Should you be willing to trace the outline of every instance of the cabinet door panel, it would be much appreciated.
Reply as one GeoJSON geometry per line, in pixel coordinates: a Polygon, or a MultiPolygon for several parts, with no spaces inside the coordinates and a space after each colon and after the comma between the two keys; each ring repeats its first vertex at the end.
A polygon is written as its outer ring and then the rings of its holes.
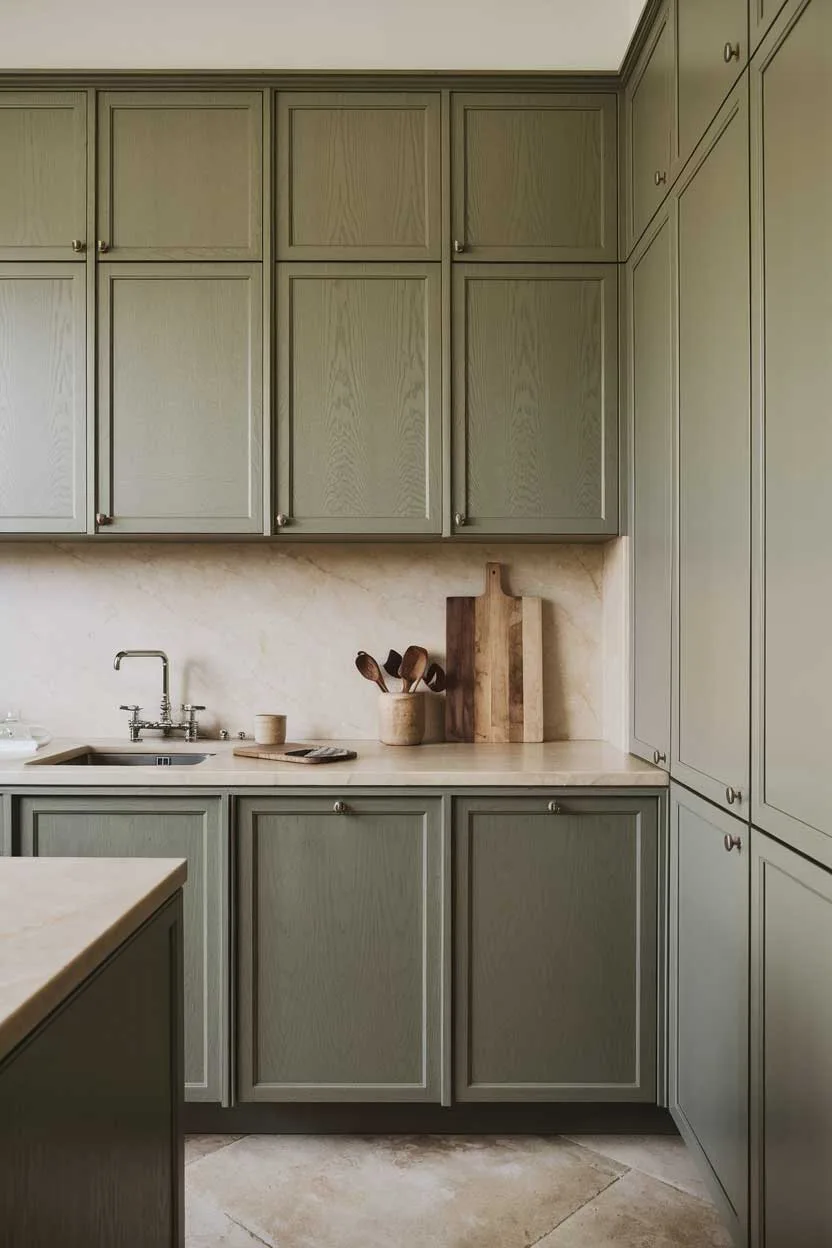
{"type": "Polygon", "coordinates": [[[338,813],[330,799],[244,799],[239,802],[240,1048],[238,1062],[240,1099],[251,1101],[439,1101],[441,979],[439,957],[442,923],[440,802],[436,799],[350,799],[347,812],[338,813]]]}
{"type": "Polygon", "coordinates": [[[194,265],[100,265],[99,422],[99,508],[113,517],[111,532],[254,532],[262,530],[262,387],[261,275],[259,265],[206,264],[194,265]]]}
{"type": "Polygon", "coordinates": [[[289,533],[439,533],[441,526],[440,476],[441,330],[440,274],[438,265],[290,265],[279,268],[279,333],[281,364],[279,371],[278,510],[291,518],[289,533]]]}
{"type": "Polygon", "coordinates": [[[614,261],[617,256],[617,188],[616,101],[612,95],[513,95],[496,93],[488,95],[454,94],[452,105],[453,179],[452,219],[454,239],[463,244],[466,258],[487,260],[614,261]]]}
{"type": "Polygon", "coordinates": [[[664,210],[627,266],[632,475],[630,484],[632,601],[632,704],[631,749],[638,755],[667,766],[670,755],[671,689],[672,501],[672,448],[675,398],[673,356],[674,320],[673,275],[674,263],[673,224],[664,210]]]}
{"type": "Polygon", "coordinates": [[[86,318],[85,269],[83,265],[29,263],[25,264],[0,264],[0,532],[83,532],[86,526],[86,318]]]}
{"type": "Polygon", "coordinates": [[[186,1100],[219,1101],[224,1098],[227,1045],[225,1013],[227,1000],[224,925],[228,920],[224,887],[224,852],[221,837],[220,799],[95,797],[28,797],[19,800],[18,821],[21,854],[42,857],[186,858],[189,873],[184,888],[184,1051],[186,1100]]]}
{"type": "Polygon", "coordinates": [[[752,1242],[760,1248],[781,1248],[782,1244],[821,1248],[832,1242],[832,1207],[828,1181],[832,1168],[832,994],[832,874],[754,830],[752,849],[751,1061],[752,1065],[752,1242]]]}
{"type": "Polygon", "coordinates": [[[719,116],[694,164],[689,167],[677,189],[679,358],[678,402],[677,593],[674,635],[675,650],[673,775],[712,800],[726,805],[728,787],[743,794],[733,811],[747,817],[749,762],[750,465],[749,260],[747,112],[745,86],[741,83],[719,116]]]}
{"type": "Polygon", "coordinates": [[[251,259],[260,257],[262,208],[262,97],[260,93],[112,92],[103,94],[100,101],[98,229],[113,260],[222,258],[251,259]]]}
{"type": "Polygon", "coordinates": [[[454,510],[464,516],[464,533],[473,537],[490,534],[611,534],[618,531],[617,450],[617,266],[459,265],[454,268],[454,409],[453,418],[454,510]]]}
{"type": "MultiPolygon", "coordinates": [[[[749,0],[750,49],[753,53],[786,3],[786,0],[749,0]]],[[[790,9],[795,6],[791,4],[790,9]]]]}
{"type": "Polygon", "coordinates": [[[748,60],[748,13],[747,0],[677,0],[678,90],[678,136],[680,164],[685,162],[705,132],[748,60]],[[726,60],[728,45],[739,53],[726,60]]]}
{"type": "Polygon", "coordinates": [[[86,140],[87,106],[85,92],[0,92],[0,260],[77,260],[72,241],[87,242],[86,140]]]}
{"type": "Polygon", "coordinates": [[[672,180],[671,167],[675,145],[675,111],[674,107],[675,63],[673,8],[668,2],[657,18],[649,43],[627,86],[625,101],[625,117],[628,164],[626,175],[628,241],[630,248],[637,241],[669,189],[672,180]]]}
{"type": "Polygon", "coordinates": [[[748,1215],[748,1080],[749,834],[745,824],[674,784],[671,791],[670,846],[670,1077],[671,1111],[738,1243],[745,1240],[748,1215]],[[726,852],[724,837],[739,837],[742,843],[726,852]]]}
{"type": "Polygon", "coordinates": [[[808,152],[807,143],[827,154],[832,148],[832,9],[818,0],[788,8],[757,53],[752,69],[753,139],[752,253],[753,257],[754,442],[756,503],[754,514],[755,567],[753,728],[754,822],[832,866],[832,814],[829,801],[828,742],[832,733],[832,652],[828,623],[832,599],[830,568],[832,428],[828,403],[832,387],[832,167],[808,152]]]}
{"type": "Polygon", "coordinates": [[[657,834],[655,802],[649,800],[558,798],[560,813],[552,814],[545,798],[464,799],[455,803],[455,1004],[456,1098],[465,1101],[656,1101],[656,952],[657,834]]]}
{"type": "Polygon", "coordinates": [[[278,256],[283,259],[368,260],[439,260],[441,256],[441,225],[440,94],[386,93],[307,93],[279,93],[277,155],[279,164],[278,223],[278,256]]]}

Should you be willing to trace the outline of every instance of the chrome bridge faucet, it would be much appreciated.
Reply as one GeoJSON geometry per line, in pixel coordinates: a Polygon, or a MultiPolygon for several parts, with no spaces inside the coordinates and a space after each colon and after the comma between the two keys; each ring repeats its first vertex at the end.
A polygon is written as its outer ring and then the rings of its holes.
{"type": "Polygon", "coordinates": [[[180,709],[182,718],[179,722],[172,721],[169,691],[169,661],[167,655],[162,650],[128,650],[117,652],[114,661],[114,670],[120,670],[122,662],[125,658],[143,657],[160,659],[162,664],[162,694],[160,704],[160,718],[156,721],[139,720],[140,706],[133,704],[128,705],[122,704],[119,709],[129,711],[131,716],[128,723],[130,742],[137,742],[141,740],[141,730],[159,730],[165,738],[173,731],[183,731],[185,742],[195,742],[199,737],[198,712],[205,710],[205,706],[193,704],[183,704],[180,709]]]}

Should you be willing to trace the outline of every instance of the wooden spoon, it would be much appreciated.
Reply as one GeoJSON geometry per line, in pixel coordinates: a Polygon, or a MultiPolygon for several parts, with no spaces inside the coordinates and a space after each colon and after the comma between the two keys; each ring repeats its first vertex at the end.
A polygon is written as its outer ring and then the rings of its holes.
{"type": "Polygon", "coordinates": [[[382,692],[387,693],[389,692],[377,661],[368,653],[363,651],[359,651],[355,660],[355,665],[360,674],[366,679],[377,685],[382,692]]]}
{"type": "Polygon", "coordinates": [[[383,666],[385,672],[391,677],[396,678],[400,676],[400,668],[403,656],[391,648],[383,666]]]}
{"type": "Polygon", "coordinates": [[[428,665],[428,653],[423,647],[414,645],[408,647],[404,654],[399,669],[399,674],[402,680],[402,692],[413,692],[416,686],[424,675],[428,665]]]}
{"type": "Polygon", "coordinates": [[[439,664],[432,662],[428,667],[423,677],[423,680],[428,689],[435,693],[441,693],[446,687],[446,674],[443,668],[439,664]]]}

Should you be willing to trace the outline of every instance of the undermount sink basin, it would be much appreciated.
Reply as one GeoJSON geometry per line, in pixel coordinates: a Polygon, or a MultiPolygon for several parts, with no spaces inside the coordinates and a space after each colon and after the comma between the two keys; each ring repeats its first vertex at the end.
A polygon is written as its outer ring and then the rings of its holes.
{"type": "Polygon", "coordinates": [[[130,752],[117,752],[105,750],[89,749],[56,761],[53,765],[60,766],[116,766],[169,767],[192,766],[202,763],[212,755],[204,753],[193,753],[145,750],[130,752]]]}

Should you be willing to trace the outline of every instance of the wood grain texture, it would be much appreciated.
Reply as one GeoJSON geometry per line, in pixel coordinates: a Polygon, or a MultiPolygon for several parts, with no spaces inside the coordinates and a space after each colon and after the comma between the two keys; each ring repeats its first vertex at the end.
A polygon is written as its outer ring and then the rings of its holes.
{"type": "Polygon", "coordinates": [[[200,264],[99,264],[99,508],[115,517],[110,532],[262,532],[262,481],[263,395],[261,266],[208,262],[200,264]]]}
{"type": "Polygon", "coordinates": [[[452,236],[464,243],[466,257],[479,260],[615,260],[617,255],[617,176],[616,107],[613,95],[528,95],[455,93],[452,98],[453,171],[452,236]]]}
{"type": "Polygon", "coordinates": [[[83,265],[29,263],[25,264],[0,264],[0,532],[81,532],[85,529],[86,431],[86,324],[85,274],[83,265]]]}
{"type": "Polygon", "coordinates": [[[224,884],[222,866],[220,798],[173,798],[61,797],[22,797],[17,811],[21,854],[42,857],[176,857],[188,860],[188,878],[184,888],[184,1050],[185,1092],[188,1100],[220,1101],[223,1088],[222,1067],[226,1059],[223,1022],[225,963],[222,926],[224,884]]]}
{"type": "Polygon", "coordinates": [[[678,67],[678,159],[680,169],[702,137],[748,61],[748,0],[676,0],[678,67]],[[739,46],[740,56],[726,63],[722,55],[725,43],[739,46]]]}
{"type": "Polygon", "coordinates": [[[440,260],[441,254],[440,141],[440,93],[280,93],[278,97],[277,155],[279,175],[278,201],[278,259],[371,260],[440,260]]]}
{"type": "Polygon", "coordinates": [[[693,1151],[726,1221],[739,1242],[746,1242],[748,1222],[748,1065],[749,835],[747,826],[676,784],[672,786],[670,809],[670,1106],[673,1117],[693,1151]],[[727,853],[722,840],[726,834],[742,837],[742,847],[727,853]]]}
{"type": "Polygon", "coordinates": [[[278,337],[282,360],[278,373],[279,429],[278,437],[279,509],[291,517],[291,532],[340,533],[439,533],[441,525],[440,358],[441,311],[440,265],[279,265],[279,295],[278,337]]]}
{"type": "Polygon", "coordinates": [[[627,244],[629,251],[640,237],[656,210],[667,194],[673,180],[672,166],[675,152],[675,6],[668,1],[659,13],[649,40],[626,87],[624,105],[625,140],[628,166],[625,170],[627,244]],[[656,186],[656,173],[665,178],[660,185],[656,186]]]}
{"type": "Polygon", "coordinates": [[[84,92],[2,91],[0,101],[0,260],[77,260],[72,250],[72,239],[87,241],[86,218],[86,98],[84,92]]]}
{"type": "Polygon", "coordinates": [[[455,1006],[456,1098],[463,1101],[655,1100],[657,828],[654,803],[627,799],[563,799],[563,814],[550,814],[546,798],[463,798],[455,803],[455,909],[456,917],[455,1006]]]}
{"type": "Polygon", "coordinates": [[[830,609],[829,540],[832,511],[828,470],[832,449],[829,397],[832,392],[832,300],[827,276],[832,270],[832,175],[828,161],[808,158],[807,143],[829,152],[832,141],[832,10],[815,1],[788,5],[760,48],[751,70],[752,132],[752,337],[753,441],[755,505],[753,520],[753,617],[752,750],[754,824],[832,866],[827,743],[832,732],[832,652],[827,624],[830,609]]]}
{"type": "Polygon", "coordinates": [[[99,100],[99,183],[98,192],[99,236],[109,243],[109,255],[118,260],[260,259],[262,224],[262,93],[160,92],[105,92],[99,100]]]}
{"type": "Polygon", "coordinates": [[[734,813],[747,816],[749,768],[750,627],[750,330],[747,87],[743,81],[729,99],[674,192],[677,200],[679,263],[678,490],[677,585],[674,634],[673,776],[718,804],[726,804],[726,786],[742,791],[743,801],[733,807],[734,813]]]}
{"type": "Polygon", "coordinates": [[[45,1248],[58,1242],[65,1248],[182,1248],[184,1227],[184,1156],[179,1124],[181,1089],[181,1024],[178,1016],[181,993],[181,899],[178,895],[162,908],[21,1045],[0,1066],[0,1247],[5,1248],[45,1248]]]}
{"type": "Polygon", "coordinates": [[[477,598],[452,597],[447,599],[446,634],[446,659],[448,683],[446,702],[446,738],[450,741],[498,742],[543,740],[542,688],[542,605],[540,599],[512,597],[502,591],[500,564],[486,564],[485,593],[477,598]],[[526,692],[529,696],[527,716],[526,692]]]}
{"type": "Polygon", "coordinates": [[[334,813],[332,799],[242,799],[239,804],[240,1027],[239,1096],[242,1101],[325,1100],[439,1101],[440,1095],[441,910],[440,807],[439,799],[348,798],[348,813],[334,813]]]}
{"type": "Polygon", "coordinates": [[[454,265],[453,356],[454,507],[466,517],[465,534],[473,537],[491,534],[604,534],[618,531],[617,267],[596,265],[458,265],[454,265]]]}

